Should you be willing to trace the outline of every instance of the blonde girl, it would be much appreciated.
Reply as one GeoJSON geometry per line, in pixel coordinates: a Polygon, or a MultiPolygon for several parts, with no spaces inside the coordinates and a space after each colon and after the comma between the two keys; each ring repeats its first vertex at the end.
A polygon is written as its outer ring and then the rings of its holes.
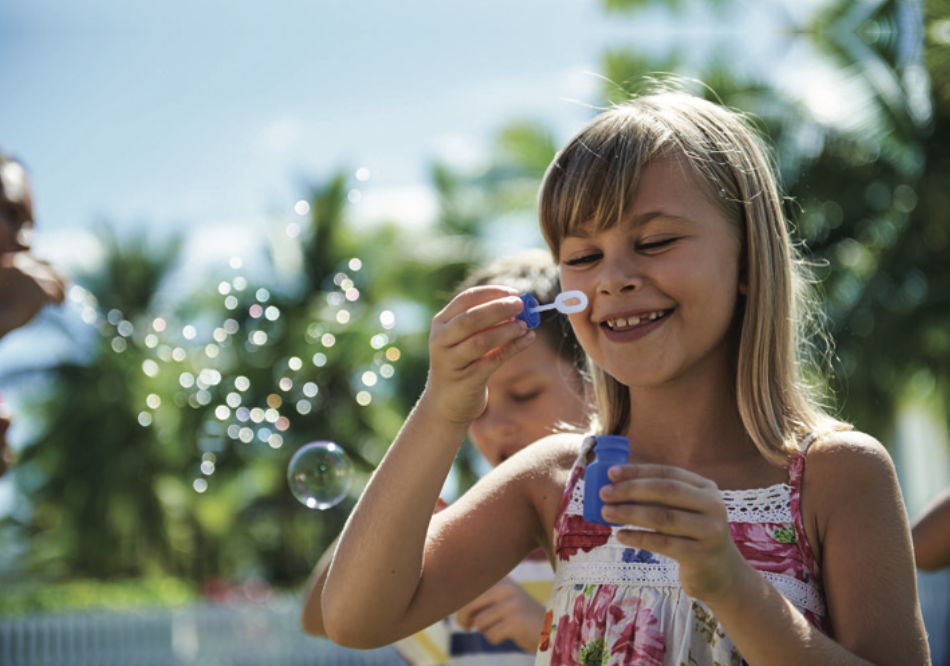
{"type": "Polygon", "coordinates": [[[344,529],[327,584],[322,607],[329,637],[352,647],[374,647],[407,635],[460,607],[488,588],[537,546],[545,548],[557,574],[537,655],[537,664],[902,664],[928,664],[927,645],[917,601],[908,523],[891,461],[880,443],[829,416],[806,389],[797,326],[807,320],[803,284],[782,215],[781,198],[764,146],[740,114],[681,92],[658,92],[600,115],[561,150],[547,172],[540,196],[541,229],[561,270],[562,288],[583,290],[590,301],[586,312],[571,315],[571,324],[591,363],[598,407],[594,434],[619,434],[630,439],[628,464],[612,467],[601,516],[617,527],[590,524],[582,518],[584,470],[592,458],[593,438],[559,434],[524,450],[495,469],[453,506],[432,518],[432,508],[466,429],[485,407],[487,379],[497,366],[532,343],[534,334],[513,318],[522,308],[513,290],[485,286],[463,292],[432,320],[430,381],[344,529]]]}

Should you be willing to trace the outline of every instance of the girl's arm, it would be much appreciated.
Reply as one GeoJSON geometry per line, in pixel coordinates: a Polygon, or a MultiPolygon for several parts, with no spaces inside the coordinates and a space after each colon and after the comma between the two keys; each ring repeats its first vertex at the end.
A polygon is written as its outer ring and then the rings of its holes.
{"type": "Polygon", "coordinates": [[[625,544],[669,555],[680,563],[680,578],[686,592],[707,604],[750,665],[832,664],[836,666],[867,664],[902,666],[929,664],[928,648],[916,594],[916,583],[908,523],[894,469],[887,453],[875,439],[859,433],[838,433],[811,446],[807,458],[801,504],[811,545],[821,566],[833,640],[806,621],[799,611],[742,558],[729,534],[725,510],[714,483],[677,467],[625,466],[611,471],[616,484],[603,491],[606,499],[632,501],[654,505],[617,506],[603,512],[610,519],[655,529],[655,533],[630,531],[619,537],[625,544]]]}
{"type": "Polygon", "coordinates": [[[469,425],[485,407],[488,375],[531,342],[535,336],[519,321],[511,319],[524,307],[513,289],[479,287],[463,292],[434,318],[430,341],[431,366],[427,387],[361,496],[340,537],[323,592],[323,624],[329,637],[340,644],[363,649],[385,645],[425,627],[449,614],[499,580],[537,545],[540,531],[536,514],[524,499],[524,484],[511,484],[512,465],[505,472],[488,474],[472,492],[433,518],[433,507],[469,425]]]}
{"type": "Polygon", "coordinates": [[[947,489],[932,502],[914,522],[912,529],[912,534],[916,564],[919,569],[925,571],[935,571],[950,566],[950,489],[947,489]]]}

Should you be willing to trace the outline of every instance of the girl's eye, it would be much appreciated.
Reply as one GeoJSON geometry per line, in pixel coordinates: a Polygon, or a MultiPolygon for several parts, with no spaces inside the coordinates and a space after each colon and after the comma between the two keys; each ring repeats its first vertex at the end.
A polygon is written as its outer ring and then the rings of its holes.
{"type": "Polygon", "coordinates": [[[600,253],[591,253],[572,258],[564,261],[564,265],[572,267],[575,266],[579,266],[593,262],[600,258],[600,253]]]}
{"type": "Polygon", "coordinates": [[[517,403],[527,402],[536,398],[541,394],[541,390],[538,389],[533,391],[522,393],[512,394],[512,400],[517,403]]]}
{"type": "Polygon", "coordinates": [[[644,243],[640,243],[638,246],[638,250],[648,252],[661,249],[670,245],[679,239],[675,237],[644,243]]]}

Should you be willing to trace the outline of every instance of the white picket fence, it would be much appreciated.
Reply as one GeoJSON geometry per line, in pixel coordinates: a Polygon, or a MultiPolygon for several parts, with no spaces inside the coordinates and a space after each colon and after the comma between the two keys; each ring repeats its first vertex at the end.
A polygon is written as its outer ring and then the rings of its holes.
{"type": "Polygon", "coordinates": [[[201,605],[170,609],[154,608],[131,611],[105,611],[44,614],[0,619],[0,666],[404,666],[404,661],[390,648],[366,652],[347,650],[322,639],[307,636],[300,631],[298,619],[299,606],[295,599],[263,605],[201,605]]]}

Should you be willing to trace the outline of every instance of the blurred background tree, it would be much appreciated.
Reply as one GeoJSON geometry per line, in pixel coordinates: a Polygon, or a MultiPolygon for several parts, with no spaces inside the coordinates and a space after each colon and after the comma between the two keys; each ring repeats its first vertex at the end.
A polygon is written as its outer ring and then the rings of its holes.
{"type": "MultiPolygon", "coordinates": [[[[94,273],[77,279],[86,291],[77,301],[98,333],[82,361],[53,368],[50,392],[33,407],[36,422],[46,425],[24,451],[16,475],[21,504],[0,525],[4,541],[22,546],[3,566],[31,581],[172,576],[199,584],[218,578],[239,580],[256,577],[285,588],[301,585],[315,560],[339,531],[357,492],[382,455],[425,383],[428,323],[472,266],[511,250],[514,240],[539,245],[534,202],[543,173],[563,139],[539,122],[522,118],[500,128],[488,162],[470,170],[435,163],[431,179],[441,207],[435,226],[414,232],[384,219],[370,229],[351,224],[349,197],[356,184],[344,170],[313,186],[301,222],[276,221],[271,244],[271,280],[252,283],[237,259],[173,299],[160,296],[177,269],[177,241],[160,248],[102,233],[107,258],[94,273]],[[347,449],[356,471],[356,489],[340,506],[318,513],[304,508],[288,492],[285,475],[289,459],[300,446],[314,440],[333,440],[347,449]]],[[[818,57],[831,81],[815,81],[816,95],[804,97],[779,81],[743,74],[728,57],[715,51],[697,65],[685,49],[650,55],[635,46],[612,46],[602,56],[603,88],[591,111],[627,98],[646,74],[661,71],[694,77],[709,85],[695,90],[749,112],[774,143],[798,239],[820,278],[834,350],[834,402],[844,416],[890,445],[897,413],[909,397],[926,400],[948,413],[950,346],[950,244],[950,8],[945,0],[927,3],[923,16],[909,3],[890,1],[865,5],[833,1],[807,24],[790,26],[818,57]],[[821,85],[846,86],[854,115],[822,113],[821,85]]],[[[685,4],[635,0],[604,0],[604,10],[627,24],[648,10],[685,11],[685,4]]],[[[464,490],[479,473],[478,456],[464,447],[450,492],[464,490]]],[[[734,11],[739,3],[721,0],[713,6],[717,15],[734,11]]]]}

